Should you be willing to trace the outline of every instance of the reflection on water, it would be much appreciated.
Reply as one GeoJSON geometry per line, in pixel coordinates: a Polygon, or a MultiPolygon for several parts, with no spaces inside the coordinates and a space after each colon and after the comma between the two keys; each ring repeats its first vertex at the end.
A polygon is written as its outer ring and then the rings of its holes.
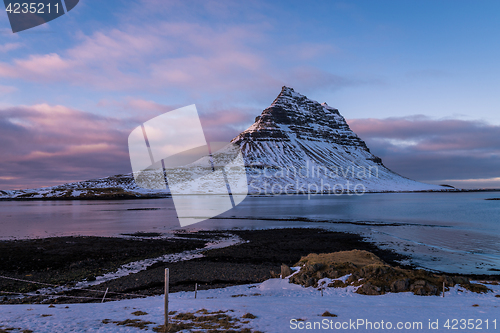
{"type": "MultiPolygon", "coordinates": [[[[368,194],[361,196],[336,195],[257,197],[247,197],[241,204],[217,217],[188,227],[189,230],[244,228],[242,229],[296,227],[320,227],[334,230],[360,233],[382,245],[411,255],[415,263],[427,268],[452,272],[498,274],[493,269],[500,269],[500,201],[488,201],[483,199],[500,196],[492,191],[471,193],[418,193],[396,194],[368,194]]],[[[54,201],[0,201],[0,239],[45,237],[71,235],[117,236],[121,233],[132,233],[138,231],[167,233],[180,227],[172,199],[141,199],[137,200],[54,201]]],[[[185,203],[187,212],[192,203],[187,196],[185,203]]],[[[193,217],[200,218],[200,211],[193,211],[193,217]]],[[[208,213],[217,207],[205,207],[208,213]]]]}
{"type": "Polygon", "coordinates": [[[0,239],[17,238],[29,238],[72,235],[111,236],[138,231],[144,231],[167,230],[178,226],[177,218],[171,201],[166,199],[157,199],[153,200],[134,200],[58,201],[16,201],[0,202],[0,239]]]}

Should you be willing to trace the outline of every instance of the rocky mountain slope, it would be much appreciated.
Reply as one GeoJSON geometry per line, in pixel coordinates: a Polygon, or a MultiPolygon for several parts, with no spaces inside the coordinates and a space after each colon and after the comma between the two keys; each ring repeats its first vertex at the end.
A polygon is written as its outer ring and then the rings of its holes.
{"type": "MultiPolygon", "coordinates": [[[[311,100],[288,87],[283,87],[277,98],[255,119],[255,123],[232,140],[230,145],[219,150],[212,159],[205,157],[186,166],[167,172],[171,177],[187,177],[187,185],[178,189],[197,193],[192,184],[200,184],[199,188],[208,189],[212,181],[210,173],[200,178],[200,171],[217,165],[217,156],[226,163],[224,156],[233,154],[234,146],[240,147],[246,167],[249,194],[341,193],[348,193],[414,191],[425,191],[444,190],[444,187],[417,182],[396,174],[384,166],[381,159],[371,153],[365,142],[353,132],[337,109],[311,100]]],[[[126,174],[45,188],[13,191],[0,191],[0,199],[23,198],[66,198],[70,199],[153,197],[167,196],[170,190],[145,189],[137,185],[132,174],[126,174]]],[[[230,171],[226,175],[230,184],[242,183],[242,179],[233,179],[230,171]]]]}
{"type": "Polygon", "coordinates": [[[337,109],[311,100],[288,87],[283,87],[281,92],[271,105],[262,112],[253,125],[231,141],[241,148],[248,170],[250,192],[265,193],[279,192],[284,193],[304,192],[308,193],[345,192],[415,191],[442,190],[441,186],[420,183],[398,175],[384,166],[380,158],[372,154],[366,144],[353,132],[337,109]]]}

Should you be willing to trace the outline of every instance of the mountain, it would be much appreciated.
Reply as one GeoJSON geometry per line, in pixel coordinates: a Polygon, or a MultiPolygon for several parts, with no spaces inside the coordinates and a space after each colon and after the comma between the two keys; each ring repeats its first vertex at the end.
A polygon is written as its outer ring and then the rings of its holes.
{"type": "MultiPolygon", "coordinates": [[[[245,163],[249,193],[254,194],[332,193],[394,192],[403,191],[425,191],[446,190],[444,187],[417,182],[397,174],[384,166],[381,159],[371,153],[365,142],[354,133],[337,109],[311,100],[288,87],[283,87],[280,93],[270,106],[257,117],[254,124],[234,138],[229,145],[219,150],[212,158],[204,157],[188,165],[171,169],[166,173],[178,184],[187,179],[184,184],[190,183],[182,189],[195,193],[193,182],[205,190],[214,182],[210,175],[200,177],[204,170],[211,169],[218,158],[227,164],[229,155],[235,146],[240,149],[245,163]]],[[[66,184],[47,188],[10,191],[0,191],[0,199],[44,198],[63,199],[162,197],[169,195],[169,190],[150,190],[138,187],[132,174],[116,176],[66,184]]],[[[238,183],[229,172],[226,176],[231,184],[238,183]]]]}
{"type": "Polygon", "coordinates": [[[365,142],[354,133],[337,109],[311,100],[288,87],[283,87],[281,92],[271,105],[267,108],[255,119],[255,123],[231,141],[241,148],[248,170],[250,191],[255,193],[264,190],[268,193],[276,192],[281,188],[285,192],[349,192],[414,191],[443,190],[441,186],[420,183],[401,176],[384,166],[381,159],[371,153],[365,142]]]}

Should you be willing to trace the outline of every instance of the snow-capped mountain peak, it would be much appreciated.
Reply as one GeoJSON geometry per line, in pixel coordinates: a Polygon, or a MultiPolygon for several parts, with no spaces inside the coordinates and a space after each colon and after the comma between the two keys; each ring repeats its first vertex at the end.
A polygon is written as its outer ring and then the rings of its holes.
{"type": "Polygon", "coordinates": [[[401,176],[386,168],[379,157],[371,154],[365,142],[354,133],[338,110],[325,103],[321,104],[297,92],[292,88],[284,86],[275,100],[255,119],[255,123],[232,140],[233,144],[239,145],[243,153],[250,175],[259,174],[261,169],[268,169],[265,179],[253,176],[250,182],[251,191],[262,193],[259,190],[274,186],[302,192],[346,192],[345,183],[355,184],[367,191],[435,190],[442,189],[438,186],[419,183],[401,176]],[[305,178],[296,173],[300,171],[309,175],[305,178]]]}

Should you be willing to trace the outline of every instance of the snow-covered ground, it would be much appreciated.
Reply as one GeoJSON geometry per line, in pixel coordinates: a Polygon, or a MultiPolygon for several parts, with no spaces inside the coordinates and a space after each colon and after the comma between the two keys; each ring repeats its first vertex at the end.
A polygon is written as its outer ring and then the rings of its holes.
{"type": "MultiPolygon", "coordinates": [[[[288,283],[288,279],[271,279],[259,284],[245,285],[202,291],[198,291],[198,297],[194,299],[194,292],[181,292],[170,294],[169,310],[180,312],[195,312],[201,309],[211,311],[234,310],[226,314],[241,319],[246,312],[255,315],[256,319],[245,319],[250,322],[241,326],[265,332],[315,332],[338,331],[373,332],[431,332],[446,332],[454,329],[463,332],[481,331],[486,332],[500,331],[500,299],[494,296],[500,294],[500,285],[487,285],[494,293],[478,294],[466,291],[459,287],[451,288],[444,298],[436,296],[416,296],[410,293],[388,294],[380,296],[367,296],[353,293],[353,287],[341,288],[326,288],[322,296],[319,290],[288,283]],[[338,317],[325,317],[321,316],[326,310],[338,317]],[[433,326],[437,324],[439,329],[429,329],[430,322],[433,326]]],[[[27,329],[42,333],[63,332],[141,332],[139,328],[102,322],[105,318],[114,321],[122,321],[128,319],[138,319],[155,323],[145,326],[149,330],[163,323],[164,298],[160,296],[103,303],[58,305],[51,308],[47,305],[0,305],[0,329],[12,328],[27,329]],[[131,313],[141,310],[147,314],[138,316],[131,313]]]]}

